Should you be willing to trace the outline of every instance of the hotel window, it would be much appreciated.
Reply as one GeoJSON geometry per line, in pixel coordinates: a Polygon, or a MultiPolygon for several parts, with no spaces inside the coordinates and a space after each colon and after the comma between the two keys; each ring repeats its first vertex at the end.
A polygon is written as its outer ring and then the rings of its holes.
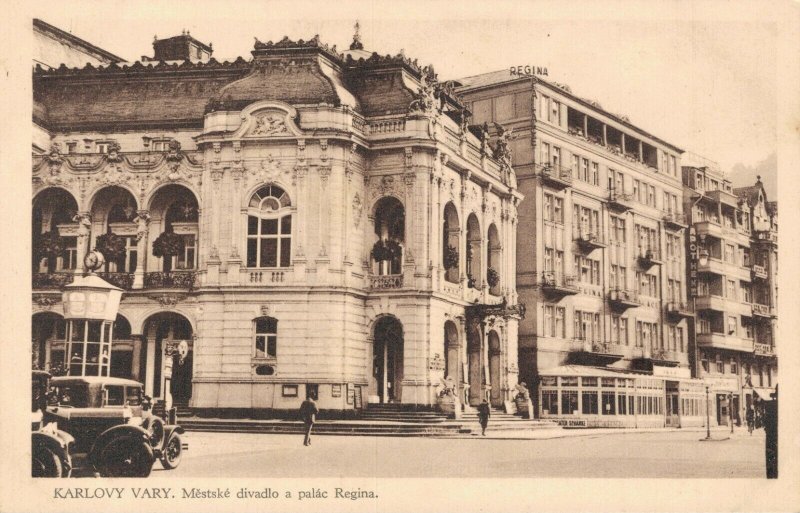
{"type": "Polygon", "coordinates": [[[552,210],[553,196],[549,194],[545,193],[544,196],[544,220],[548,221],[552,221],[552,210]]]}
{"type": "Polygon", "coordinates": [[[727,282],[727,298],[732,300],[736,300],[737,299],[736,288],[736,284],[734,280],[726,280],[727,282]]]}
{"type": "Polygon", "coordinates": [[[599,186],[599,164],[596,162],[592,162],[591,167],[592,170],[591,183],[596,186],[599,186]]]}
{"type": "Polygon", "coordinates": [[[728,316],[728,335],[736,335],[737,331],[737,318],[734,316],[728,316]]]}
{"type": "Polygon", "coordinates": [[[627,318],[620,317],[619,315],[612,315],[611,320],[611,342],[617,344],[628,346],[627,331],[627,318]]]}
{"type": "Polygon", "coordinates": [[[616,395],[614,391],[602,391],[602,409],[601,411],[603,415],[616,415],[616,410],[615,397],[616,395]]]}
{"type": "Polygon", "coordinates": [[[542,410],[550,415],[556,415],[559,413],[558,408],[558,394],[557,390],[542,390],[542,410]]]}
{"type": "Polygon", "coordinates": [[[724,374],[724,363],[722,360],[720,355],[716,355],[716,369],[717,373],[724,374]]]}
{"type": "Polygon", "coordinates": [[[550,116],[549,121],[557,125],[560,123],[560,102],[553,100],[551,100],[551,105],[550,116]]]}
{"type": "MultiPolygon", "coordinates": [[[[582,391],[582,414],[598,414],[598,390],[586,390],[585,387],[582,391]]],[[[584,388],[586,385],[586,378],[584,378],[584,388]]]]}
{"type": "Polygon", "coordinates": [[[625,220],[621,218],[615,216],[611,216],[610,218],[612,230],[611,232],[612,242],[621,243],[625,243],[626,239],[625,228],[625,220]]]}
{"type": "Polygon", "coordinates": [[[260,317],[254,320],[254,327],[255,331],[254,340],[254,351],[253,356],[256,358],[276,358],[277,338],[277,319],[270,317],[260,317]]]}
{"type": "Polygon", "coordinates": [[[558,147],[553,146],[552,151],[552,163],[554,168],[557,169],[560,167],[561,163],[561,149],[558,147]]]}
{"type": "Polygon", "coordinates": [[[677,347],[676,334],[676,330],[675,326],[668,326],[668,345],[667,349],[671,349],[671,350],[675,351],[677,347]]]}
{"type": "Polygon", "coordinates": [[[656,207],[656,199],[655,193],[656,195],[655,187],[651,185],[648,188],[647,205],[652,207],[656,207]]]}
{"type": "Polygon", "coordinates": [[[725,244],[724,246],[725,250],[724,257],[725,262],[730,263],[736,263],[735,254],[736,256],[735,245],[725,244]]]}
{"type": "Polygon", "coordinates": [[[550,162],[550,147],[549,143],[543,142],[542,141],[541,152],[541,162],[544,164],[549,164],[550,162]]]}
{"type": "Polygon", "coordinates": [[[633,182],[633,196],[636,201],[641,201],[640,196],[640,187],[641,185],[639,180],[634,179],[633,182]]]}
{"type": "Polygon", "coordinates": [[[735,358],[732,357],[730,360],[730,364],[731,374],[736,375],[738,375],[738,365],[735,358]]]}
{"type": "Polygon", "coordinates": [[[555,336],[563,338],[566,336],[565,329],[565,307],[555,307],[555,336]]]}
{"type": "Polygon", "coordinates": [[[673,176],[677,176],[677,160],[675,156],[674,155],[670,155],[670,169],[671,173],[673,176]]]}
{"type": "Polygon", "coordinates": [[[585,182],[589,183],[589,160],[585,158],[581,158],[581,170],[580,179],[585,182]]]}
{"type": "Polygon", "coordinates": [[[291,203],[287,194],[280,188],[276,186],[265,186],[258,190],[252,197],[249,204],[249,209],[247,235],[247,267],[289,267],[291,255],[291,203]]]}
{"type": "Polygon", "coordinates": [[[570,415],[576,413],[578,409],[578,390],[566,390],[562,389],[561,394],[561,405],[562,415],[570,415]]]}
{"type": "Polygon", "coordinates": [[[608,181],[608,185],[609,189],[620,193],[624,193],[624,175],[620,172],[609,168],[608,181]]]}

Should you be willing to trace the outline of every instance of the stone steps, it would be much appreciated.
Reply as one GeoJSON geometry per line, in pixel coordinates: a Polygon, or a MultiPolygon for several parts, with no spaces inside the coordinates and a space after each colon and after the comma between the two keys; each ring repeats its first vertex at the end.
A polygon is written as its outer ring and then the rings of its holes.
{"type": "MultiPolygon", "coordinates": [[[[314,434],[335,435],[391,436],[452,436],[469,433],[470,429],[465,429],[459,424],[431,424],[388,422],[330,421],[320,421],[315,424],[313,430],[314,434]]],[[[179,423],[186,431],[209,432],[265,433],[284,434],[301,434],[306,431],[303,422],[277,421],[260,421],[209,419],[186,418],[179,423]]]]}

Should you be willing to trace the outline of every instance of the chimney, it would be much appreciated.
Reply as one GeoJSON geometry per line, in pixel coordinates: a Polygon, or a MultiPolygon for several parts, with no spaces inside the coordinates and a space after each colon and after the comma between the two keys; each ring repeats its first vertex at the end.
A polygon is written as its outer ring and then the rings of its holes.
{"type": "Polygon", "coordinates": [[[157,39],[153,40],[154,56],[151,60],[160,61],[182,61],[189,60],[193,62],[207,62],[210,58],[213,52],[212,45],[203,43],[191,36],[187,30],[180,35],[164,39],[157,39]]]}

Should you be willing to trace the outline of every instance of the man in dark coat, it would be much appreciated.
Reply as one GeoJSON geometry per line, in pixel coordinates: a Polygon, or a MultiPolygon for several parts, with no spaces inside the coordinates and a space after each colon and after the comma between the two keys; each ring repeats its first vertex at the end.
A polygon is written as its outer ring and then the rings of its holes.
{"type": "Polygon", "coordinates": [[[305,433],[304,446],[311,446],[310,435],[316,416],[320,412],[313,398],[309,396],[300,406],[300,416],[305,425],[305,433]]]}
{"type": "Polygon", "coordinates": [[[488,425],[490,414],[490,408],[488,402],[484,399],[482,403],[478,407],[478,416],[482,431],[482,436],[485,436],[485,431],[488,425]]]}

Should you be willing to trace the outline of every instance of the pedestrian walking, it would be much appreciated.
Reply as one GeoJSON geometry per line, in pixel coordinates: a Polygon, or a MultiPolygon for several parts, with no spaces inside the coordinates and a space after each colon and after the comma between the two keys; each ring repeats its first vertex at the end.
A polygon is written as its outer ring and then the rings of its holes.
{"type": "Polygon", "coordinates": [[[311,441],[310,437],[312,428],[319,410],[313,398],[309,396],[300,406],[300,414],[305,426],[305,433],[304,446],[311,446],[311,441]]]}
{"type": "Polygon", "coordinates": [[[755,425],[755,413],[753,407],[748,407],[746,414],[746,420],[748,431],[752,436],[755,425]]]}
{"type": "Polygon", "coordinates": [[[478,407],[478,412],[479,422],[481,426],[482,432],[482,436],[485,436],[485,432],[488,425],[490,414],[490,408],[488,403],[485,398],[482,403],[478,407]]]}

